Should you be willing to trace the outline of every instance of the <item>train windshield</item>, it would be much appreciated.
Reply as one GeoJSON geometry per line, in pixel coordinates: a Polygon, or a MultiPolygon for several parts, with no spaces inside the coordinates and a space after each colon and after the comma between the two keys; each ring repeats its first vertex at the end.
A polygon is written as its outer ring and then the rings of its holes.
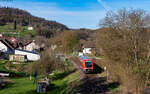
{"type": "Polygon", "coordinates": [[[86,67],[92,67],[92,65],[91,61],[86,61],[85,63],[86,67]]]}

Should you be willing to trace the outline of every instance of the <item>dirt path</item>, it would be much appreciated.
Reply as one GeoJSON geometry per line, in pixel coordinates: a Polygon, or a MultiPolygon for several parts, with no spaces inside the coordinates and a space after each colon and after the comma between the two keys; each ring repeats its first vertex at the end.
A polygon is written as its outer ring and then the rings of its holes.
{"type": "Polygon", "coordinates": [[[109,90],[108,88],[109,86],[106,81],[105,78],[102,78],[98,77],[97,73],[90,74],[86,74],[82,71],[82,67],[80,62],[79,60],[72,57],[68,58],[72,61],[74,65],[78,70],[80,74],[81,83],[80,88],[80,92],[79,90],[78,94],[112,94],[109,90]]]}

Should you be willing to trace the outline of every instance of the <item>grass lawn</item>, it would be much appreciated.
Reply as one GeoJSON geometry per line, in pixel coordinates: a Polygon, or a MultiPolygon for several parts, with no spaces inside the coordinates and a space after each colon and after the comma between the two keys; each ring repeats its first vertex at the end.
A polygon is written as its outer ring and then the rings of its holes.
{"type": "Polygon", "coordinates": [[[7,24],[9,25],[0,26],[0,33],[2,33],[2,32],[9,36],[13,36],[11,37],[16,36],[18,36],[23,37],[28,34],[31,34],[33,37],[36,33],[35,30],[28,30],[28,27],[26,26],[19,26],[18,24],[17,29],[18,30],[14,30],[13,28],[13,24],[7,24]]]}
{"type": "Polygon", "coordinates": [[[9,31],[13,30],[13,26],[11,25],[3,25],[5,26],[0,26],[0,32],[11,32],[9,31]]]}
{"type": "Polygon", "coordinates": [[[17,79],[10,79],[14,81],[14,84],[10,85],[5,88],[1,90],[0,89],[0,94],[29,94],[31,93],[27,93],[32,91],[35,90],[36,86],[37,85],[33,85],[33,81],[30,81],[29,78],[19,78],[17,79]]]}
{"type": "MultiPolygon", "coordinates": [[[[66,94],[67,91],[71,91],[75,90],[74,87],[80,83],[80,77],[78,71],[76,71],[73,65],[70,61],[66,61],[67,65],[68,66],[69,66],[67,71],[65,72],[57,72],[59,71],[54,72],[54,75],[50,76],[53,80],[52,83],[53,85],[52,89],[48,92],[45,94],[66,94]]],[[[14,82],[14,84],[9,85],[2,89],[0,89],[0,94],[37,94],[36,91],[36,84],[33,84],[33,80],[29,80],[29,77],[22,77],[18,78],[8,78],[14,82]]],[[[8,70],[4,68],[5,67],[3,66],[7,64],[7,61],[1,60],[0,61],[0,70],[5,70],[9,71],[8,70]]],[[[40,79],[40,76],[39,77],[40,79]]]]}
{"type": "Polygon", "coordinates": [[[49,94],[66,94],[67,91],[73,91],[74,87],[73,88],[73,84],[77,84],[76,85],[80,83],[80,77],[78,72],[77,71],[67,76],[62,79],[59,79],[52,82],[55,86],[55,88],[51,91],[47,93],[49,94]]]}
{"type": "MultiPolygon", "coordinates": [[[[33,80],[31,80],[30,82],[29,77],[24,77],[26,78],[20,78],[10,79],[14,81],[14,84],[8,86],[3,89],[0,90],[0,94],[36,94],[36,86],[37,85],[33,84],[33,80]]],[[[74,72],[65,76],[65,77],[57,79],[57,80],[52,81],[52,82],[54,85],[53,89],[47,93],[45,94],[65,94],[67,90],[72,89],[70,85],[70,83],[77,82],[79,82],[79,74],[76,70],[76,72],[74,72]]]]}
{"type": "Polygon", "coordinates": [[[0,71],[6,71],[8,70],[4,67],[7,61],[5,60],[0,60],[0,71]]]}

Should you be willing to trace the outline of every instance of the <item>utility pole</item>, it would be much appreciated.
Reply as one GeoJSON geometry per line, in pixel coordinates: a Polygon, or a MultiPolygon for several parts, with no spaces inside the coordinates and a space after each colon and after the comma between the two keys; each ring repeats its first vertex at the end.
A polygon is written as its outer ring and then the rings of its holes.
{"type": "Polygon", "coordinates": [[[105,65],[104,70],[106,72],[107,82],[109,79],[109,73],[106,66],[105,65]]]}

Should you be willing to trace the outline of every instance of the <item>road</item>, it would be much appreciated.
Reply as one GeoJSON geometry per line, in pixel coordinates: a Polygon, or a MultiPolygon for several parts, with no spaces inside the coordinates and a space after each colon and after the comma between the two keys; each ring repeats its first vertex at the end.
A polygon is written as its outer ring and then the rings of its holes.
{"type": "Polygon", "coordinates": [[[77,59],[73,57],[68,58],[73,62],[74,65],[78,70],[80,74],[81,85],[80,86],[80,91],[79,91],[74,94],[78,93],[79,94],[112,94],[109,89],[110,83],[108,84],[105,79],[106,78],[102,78],[98,77],[97,73],[101,73],[99,72],[103,71],[99,68],[98,67],[95,69],[98,69],[94,71],[96,72],[91,74],[86,74],[82,71],[82,67],[80,61],[77,59]]]}

